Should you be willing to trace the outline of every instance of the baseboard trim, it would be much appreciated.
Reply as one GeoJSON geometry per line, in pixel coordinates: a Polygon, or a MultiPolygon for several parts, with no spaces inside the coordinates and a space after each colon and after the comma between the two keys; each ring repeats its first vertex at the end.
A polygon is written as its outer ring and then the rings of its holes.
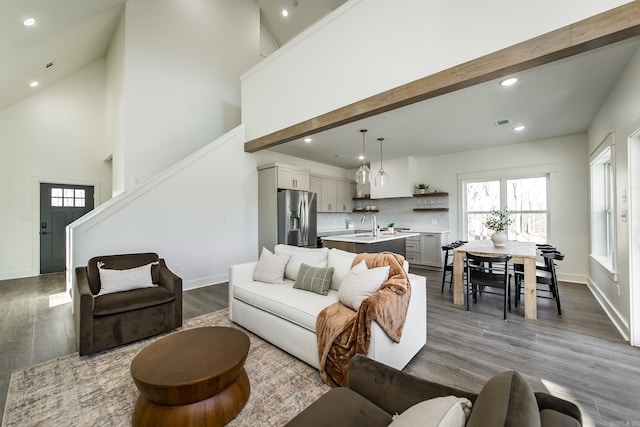
{"type": "Polygon", "coordinates": [[[567,282],[580,284],[587,285],[588,283],[588,277],[583,275],[562,273],[558,272],[558,280],[563,282],[567,282]]]}
{"type": "Polygon", "coordinates": [[[228,273],[199,279],[183,281],[183,291],[191,290],[205,287],[222,283],[228,282],[228,273]]]}
{"type": "Polygon", "coordinates": [[[608,317],[624,339],[628,342],[630,341],[629,330],[629,325],[624,320],[617,310],[600,291],[593,281],[589,277],[587,284],[592,294],[603,309],[608,317]]]}

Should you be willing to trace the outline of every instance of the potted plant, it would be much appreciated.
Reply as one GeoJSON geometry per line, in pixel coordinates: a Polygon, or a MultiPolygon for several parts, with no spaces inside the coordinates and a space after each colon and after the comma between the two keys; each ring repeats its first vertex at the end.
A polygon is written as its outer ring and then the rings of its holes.
{"type": "Polygon", "coordinates": [[[424,183],[419,183],[417,186],[420,195],[421,194],[425,194],[426,191],[429,187],[429,185],[424,183]]]}
{"type": "Polygon", "coordinates": [[[510,216],[511,212],[507,209],[497,210],[495,209],[490,211],[489,215],[484,224],[487,229],[494,231],[494,234],[491,235],[491,239],[496,247],[501,247],[508,240],[505,232],[510,224],[514,221],[510,216]]]}
{"type": "Polygon", "coordinates": [[[393,222],[388,224],[388,232],[393,233],[395,233],[395,231],[394,227],[395,223],[394,224],[393,222]]]}

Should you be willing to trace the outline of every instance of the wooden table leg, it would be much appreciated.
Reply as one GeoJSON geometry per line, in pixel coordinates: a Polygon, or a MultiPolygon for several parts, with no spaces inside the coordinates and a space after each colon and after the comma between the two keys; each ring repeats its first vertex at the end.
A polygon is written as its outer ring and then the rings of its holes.
{"type": "Polygon", "coordinates": [[[457,305],[464,305],[463,286],[463,279],[464,261],[466,253],[462,251],[454,251],[453,274],[453,303],[457,305]]]}
{"type": "Polygon", "coordinates": [[[536,280],[536,262],[535,258],[524,258],[524,292],[525,314],[525,318],[535,320],[537,319],[536,280]]]}

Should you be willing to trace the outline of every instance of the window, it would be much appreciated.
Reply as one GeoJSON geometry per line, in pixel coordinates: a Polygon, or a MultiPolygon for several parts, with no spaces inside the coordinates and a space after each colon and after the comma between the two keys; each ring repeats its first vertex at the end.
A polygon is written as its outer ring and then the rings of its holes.
{"type": "Polygon", "coordinates": [[[51,188],[51,207],[85,207],[85,201],[86,195],[84,189],[64,188],[51,188]]]}
{"type": "Polygon", "coordinates": [[[600,147],[592,154],[589,169],[590,174],[591,212],[591,257],[601,264],[611,273],[615,274],[615,213],[614,206],[615,184],[615,161],[613,141],[605,144],[610,137],[609,135],[600,147]]]}
{"type": "Polygon", "coordinates": [[[511,211],[511,217],[515,220],[509,227],[507,235],[510,240],[529,241],[540,243],[545,243],[548,239],[548,221],[549,215],[547,199],[548,189],[548,175],[534,177],[508,178],[484,181],[465,181],[465,222],[467,240],[488,239],[493,232],[484,226],[487,216],[491,210],[505,208],[511,211]]]}

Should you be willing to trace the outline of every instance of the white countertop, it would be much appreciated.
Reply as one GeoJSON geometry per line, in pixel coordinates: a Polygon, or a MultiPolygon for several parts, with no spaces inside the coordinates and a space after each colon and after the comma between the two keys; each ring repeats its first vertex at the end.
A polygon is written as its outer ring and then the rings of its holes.
{"type": "Polygon", "coordinates": [[[363,233],[340,235],[323,237],[323,240],[343,242],[358,243],[366,244],[402,239],[409,237],[419,236],[419,233],[411,232],[400,232],[390,233],[382,230],[377,236],[373,236],[371,232],[363,233]]]}

